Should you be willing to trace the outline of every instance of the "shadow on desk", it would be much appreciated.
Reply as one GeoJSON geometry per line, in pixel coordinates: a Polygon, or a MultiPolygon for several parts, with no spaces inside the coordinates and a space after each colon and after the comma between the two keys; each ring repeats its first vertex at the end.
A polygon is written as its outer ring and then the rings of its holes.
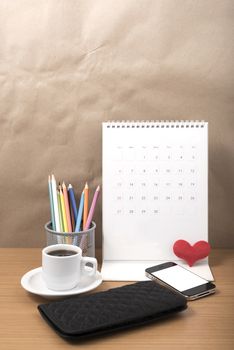
{"type": "Polygon", "coordinates": [[[233,250],[226,249],[222,251],[225,253],[223,254],[218,254],[218,252],[219,251],[215,250],[212,251],[210,256],[209,257],[209,264],[212,270],[212,267],[220,266],[224,264],[225,264],[226,261],[230,261],[233,255],[233,250]]]}

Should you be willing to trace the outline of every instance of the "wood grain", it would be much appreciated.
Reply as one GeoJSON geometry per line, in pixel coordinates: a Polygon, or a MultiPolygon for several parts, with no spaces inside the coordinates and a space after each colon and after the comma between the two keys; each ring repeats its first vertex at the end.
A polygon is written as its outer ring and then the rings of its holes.
{"type": "MultiPolygon", "coordinates": [[[[211,255],[210,262],[217,284],[217,294],[190,303],[187,310],[175,317],[146,326],[106,336],[77,344],[71,344],[59,337],[42,319],[37,310],[37,305],[47,301],[43,298],[29,294],[21,287],[20,282],[22,275],[28,271],[41,265],[41,253],[39,248],[0,248],[1,284],[0,295],[1,315],[0,338],[0,348],[6,350],[30,350],[65,349],[76,346],[80,349],[93,349],[97,350],[116,349],[172,349],[220,349],[225,350],[234,348],[233,312],[234,308],[233,277],[234,250],[213,250],[211,255]]],[[[104,290],[125,284],[124,282],[105,282],[93,292],[104,290]]]]}

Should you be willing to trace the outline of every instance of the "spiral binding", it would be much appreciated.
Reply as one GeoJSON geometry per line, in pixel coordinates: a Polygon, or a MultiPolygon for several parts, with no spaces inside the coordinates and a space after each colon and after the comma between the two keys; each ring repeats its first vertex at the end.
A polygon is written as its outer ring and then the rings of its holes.
{"type": "Polygon", "coordinates": [[[127,121],[121,120],[123,121],[112,121],[104,122],[103,125],[108,128],[137,128],[135,129],[142,128],[148,129],[151,128],[204,128],[206,124],[208,123],[203,120],[200,121],[198,120],[155,120],[135,121],[125,120],[127,121]]]}

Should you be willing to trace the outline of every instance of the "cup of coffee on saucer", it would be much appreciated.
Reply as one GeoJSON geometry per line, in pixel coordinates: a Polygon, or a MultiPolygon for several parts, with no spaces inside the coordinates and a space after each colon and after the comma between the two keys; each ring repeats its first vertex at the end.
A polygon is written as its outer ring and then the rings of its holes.
{"type": "Polygon", "coordinates": [[[48,288],[53,290],[60,291],[72,289],[78,285],[81,279],[82,275],[85,275],[91,277],[95,276],[97,271],[97,259],[90,257],[83,257],[81,248],[73,245],[67,244],[56,244],[49,246],[45,247],[42,251],[42,276],[48,288]]]}
{"type": "Polygon", "coordinates": [[[55,299],[62,297],[76,295],[90,291],[98,287],[102,282],[102,278],[100,273],[97,269],[97,260],[92,257],[83,257],[81,248],[77,246],[68,244],[56,244],[45,247],[42,251],[42,266],[27,272],[21,279],[21,284],[24,289],[29,292],[35,294],[45,297],[48,299],[55,299]]]}

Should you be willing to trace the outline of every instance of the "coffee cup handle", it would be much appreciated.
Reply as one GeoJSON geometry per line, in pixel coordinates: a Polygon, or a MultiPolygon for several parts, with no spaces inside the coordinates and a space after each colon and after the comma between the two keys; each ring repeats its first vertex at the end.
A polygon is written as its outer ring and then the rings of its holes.
{"type": "Polygon", "coordinates": [[[91,277],[96,275],[97,269],[97,260],[95,258],[87,257],[82,257],[81,264],[81,271],[83,275],[89,276],[91,277]],[[87,264],[88,263],[92,264],[92,268],[86,266],[87,264]]]}

